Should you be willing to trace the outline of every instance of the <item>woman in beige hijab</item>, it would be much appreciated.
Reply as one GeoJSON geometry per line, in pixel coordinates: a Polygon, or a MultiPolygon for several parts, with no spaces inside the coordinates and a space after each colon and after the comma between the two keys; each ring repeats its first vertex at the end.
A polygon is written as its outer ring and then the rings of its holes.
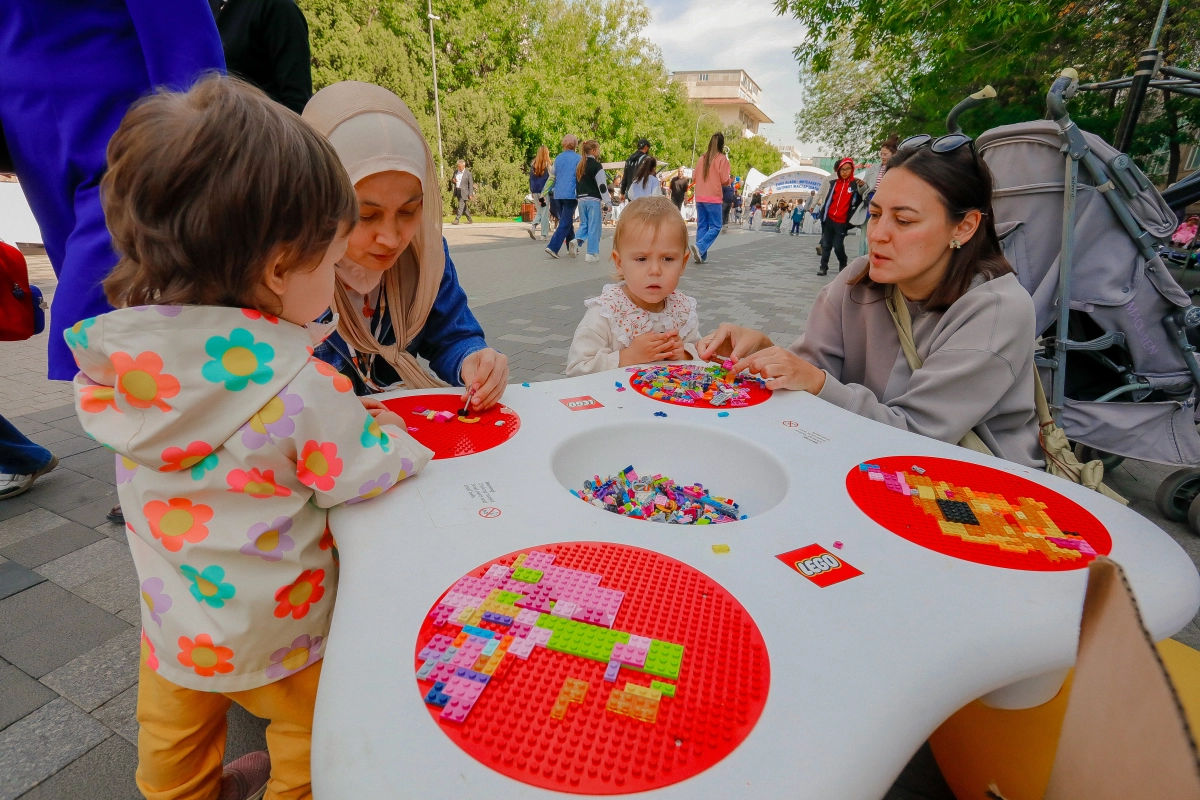
{"type": "Polygon", "coordinates": [[[331,141],[355,187],[360,206],[360,221],[350,236],[346,256],[338,263],[335,307],[318,321],[329,322],[338,314],[337,331],[315,348],[315,356],[329,363],[351,380],[359,396],[397,388],[428,388],[450,384],[475,390],[471,405],[478,411],[492,406],[501,398],[508,379],[507,357],[487,346],[482,329],[471,312],[442,236],[442,204],[432,155],[413,114],[397,96],[380,86],[347,80],[322,89],[308,102],[302,117],[331,141]],[[437,377],[424,370],[415,357],[424,357],[437,377]]]}

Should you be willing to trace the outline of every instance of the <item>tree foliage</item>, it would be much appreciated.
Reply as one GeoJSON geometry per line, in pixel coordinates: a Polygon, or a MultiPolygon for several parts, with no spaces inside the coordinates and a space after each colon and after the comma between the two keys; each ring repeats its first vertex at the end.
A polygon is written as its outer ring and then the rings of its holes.
{"type": "MultiPolygon", "coordinates": [[[[654,156],[671,165],[690,164],[694,134],[706,137],[700,105],[688,100],[684,86],[671,82],[658,48],[643,35],[651,16],[643,0],[433,0],[432,11],[439,18],[434,27],[444,155],[448,173],[457,157],[470,161],[480,195],[477,204],[482,214],[507,216],[516,213],[527,189],[523,171],[541,144],[556,153],[566,133],[600,141],[602,161],[624,161],[641,136],[651,140],[654,156]]],[[[411,106],[436,154],[437,134],[426,0],[298,0],[309,21],[315,90],[345,78],[373,82],[393,90],[411,106]]],[[[779,154],[764,140],[743,142],[730,138],[744,162],[769,165],[779,154]]]]}
{"type": "MultiPolygon", "coordinates": [[[[1076,67],[1083,82],[1105,81],[1131,74],[1138,53],[1147,45],[1159,8],[1159,0],[967,0],[956,2],[941,0],[775,0],[777,11],[794,16],[807,27],[810,36],[795,49],[807,108],[796,118],[799,132],[850,153],[872,150],[889,133],[941,132],[945,115],[956,101],[987,84],[996,87],[998,98],[963,117],[964,130],[976,134],[994,126],[1043,117],[1046,92],[1055,75],[1064,67],[1076,67]]],[[[1196,141],[1200,120],[1200,99],[1150,92],[1131,149],[1149,172],[1173,178],[1181,144],[1196,141]]],[[[1174,2],[1159,40],[1165,63],[1196,69],[1200,64],[1200,4],[1174,2]]],[[[1070,104],[1071,116],[1084,128],[1111,140],[1124,104],[1124,91],[1080,93],[1070,104]]]]}

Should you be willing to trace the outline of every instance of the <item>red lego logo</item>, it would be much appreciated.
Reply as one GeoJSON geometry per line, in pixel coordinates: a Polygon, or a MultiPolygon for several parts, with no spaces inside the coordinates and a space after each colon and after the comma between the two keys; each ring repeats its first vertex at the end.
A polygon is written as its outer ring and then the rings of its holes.
{"type": "Polygon", "coordinates": [[[823,588],[864,574],[817,543],[776,556],[780,560],[819,587],[823,588]]]}
{"type": "Polygon", "coordinates": [[[604,406],[593,398],[589,396],[572,397],[558,400],[572,411],[586,410],[598,408],[602,408],[604,406]]]}

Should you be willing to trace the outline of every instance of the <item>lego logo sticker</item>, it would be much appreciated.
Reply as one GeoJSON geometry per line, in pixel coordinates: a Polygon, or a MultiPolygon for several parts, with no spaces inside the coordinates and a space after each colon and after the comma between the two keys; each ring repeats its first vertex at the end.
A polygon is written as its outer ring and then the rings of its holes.
{"type": "Polygon", "coordinates": [[[779,555],[779,559],[816,585],[822,588],[862,575],[862,572],[818,544],[815,544],[779,555]]]}
{"type": "Polygon", "coordinates": [[[588,410],[603,407],[603,405],[593,398],[589,396],[581,396],[572,398],[560,399],[560,402],[572,411],[588,410]]]}

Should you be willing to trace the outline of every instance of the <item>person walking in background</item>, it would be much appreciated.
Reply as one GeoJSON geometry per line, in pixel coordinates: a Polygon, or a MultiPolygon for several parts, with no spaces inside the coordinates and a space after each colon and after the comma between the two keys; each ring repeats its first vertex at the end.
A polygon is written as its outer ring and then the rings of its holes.
{"type": "MultiPolygon", "coordinates": [[[[899,140],[897,135],[892,133],[880,147],[880,162],[869,167],[864,175],[863,180],[867,188],[867,192],[863,205],[868,206],[878,187],[881,180],[887,169],[887,162],[897,152],[899,140]]],[[[863,224],[860,239],[859,256],[867,255],[866,223],[863,224]]]]}
{"type": "Polygon", "coordinates": [[[819,233],[816,214],[815,195],[815,191],[810,191],[808,199],[805,205],[804,233],[810,235],[819,233]]]}
{"type": "Polygon", "coordinates": [[[694,191],[697,219],[696,240],[691,246],[691,253],[698,263],[706,263],[709,249],[720,233],[723,216],[723,189],[731,184],[731,172],[729,162],[723,151],[725,143],[724,134],[718,131],[711,136],[706,152],[699,158],[693,169],[694,191]]]}
{"type": "Polygon", "coordinates": [[[743,199],[740,185],[735,193],[733,209],[735,224],[741,225],[743,212],[743,199]]]}
{"type": "Polygon", "coordinates": [[[453,224],[457,225],[461,216],[466,216],[468,224],[474,223],[469,208],[469,203],[475,196],[473,177],[464,160],[458,159],[456,167],[456,171],[452,179],[453,183],[453,195],[456,201],[456,213],[453,224]]]}
{"type": "Polygon", "coordinates": [[[683,167],[679,166],[675,175],[670,181],[669,185],[670,199],[682,213],[683,205],[686,198],[689,183],[688,178],[684,176],[683,167]]]}
{"type": "Polygon", "coordinates": [[[611,204],[607,183],[607,177],[599,160],[599,143],[594,140],[588,140],[582,145],[583,159],[578,162],[575,172],[577,198],[581,222],[572,255],[586,243],[585,262],[598,262],[602,227],[602,206],[610,208],[611,204]]]}
{"type": "Polygon", "coordinates": [[[558,203],[558,225],[545,251],[550,256],[557,259],[562,245],[566,242],[569,255],[575,256],[575,242],[574,217],[577,205],[577,187],[576,170],[581,162],[581,157],[576,151],[578,140],[573,134],[567,134],[562,141],[562,150],[553,163],[554,180],[552,196],[558,203]]]}
{"type": "Polygon", "coordinates": [[[535,158],[531,164],[529,182],[531,195],[536,208],[536,213],[528,232],[532,240],[538,240],[535,232],[540,224],[541,232],[540,239],[544,241],[549,237],[549,208],[544,193],[551,174],[551,163],[547,146],[542,145],[538,149],[535,158]]]}
{"type": "Polygon", "coordinates": [[[803,205],[800,201],[793,207],[790,215],[792,223],[791,229],[789,235],[796,236],[800,234],[801,225],[804,215],[803,205]]]}
{"type": "Polygon", "coordinates": [[[633,176],[624,194],[624,198],[627,203],[642,197],[662,195],[661,185],[656,175],[657,161],[654,156],[648,154],[639,162],[637,171],[633,176]]]}
{"type": "Polygon", "coordinates": [[[844,239],[850,227],[850,219],[864,201],[867,187],[863,181],[854,177],[854,164],[852,158],[846,157],[838,161],[835,167],[835,175],[826,178],[817,197],[822,228],[821,242],[818,247],[821,258],[818,275],[826,276],[831,252],[837,255],[840,271],[845,268],[848,261],[844,246],[844,239]]]}
{"type": "Polygon", "coordinates": [[[762,193],[756,190],[751,197],[750,206],[750,214],[748,222],[748,226],[750,230],[757,230],[761,229],[762,215],[763,211],[762,204],[762,193]]]}
{"type": "Polygon", "coordinates": [[[305,16],[294,0],[208,0],[219,32],[229,74],[239,77],[264,91],[272,99],[300,115],[312,94],[311,63],[308,26],[305,16]]]}
{"type": "Polygon", "coordinates": [[[637,150],[626,159],[619,187],[622,195],[626,200],[630,200],[629,193],[629,188],[637,176],[638,169],[642,161],[648,154],[650,147],[650,141],[644,138],[640,138],[637,143],[637,150]]]}

